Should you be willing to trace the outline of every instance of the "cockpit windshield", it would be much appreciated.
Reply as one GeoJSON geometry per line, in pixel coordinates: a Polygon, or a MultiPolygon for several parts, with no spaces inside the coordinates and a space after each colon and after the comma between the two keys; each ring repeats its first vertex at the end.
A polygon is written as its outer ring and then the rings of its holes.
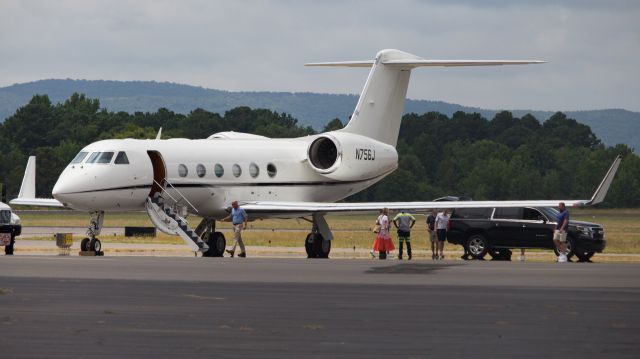
{"type": "Polygon", "coordinates": [[[100,154],[100,152],[93,152],[89,157],[86,163],[94,163],[97,158],[100,154]]]}
{"type": "MultiPolygon", "coordinates": [[[[81,163],[86,156],[87,158],[85,163],[90,164],[110,164],[116,152],[112,151],[102,152],[93,152],[87,157],[88,152],[81,152],[71,161],[72,164],[81,163]]],[[[128,157],[124,151],[119,151],[115,159],[114,164],[129,164],[128,157]]]]}
{"type": "Polygon", "coordinates": [[[101,152],[96,161],[96,163],[102,164],[106,164],[110,163],[112,158],[113,158],[114,152],[101,152]]]}
{"type": "Polygon", "coordinates": [[[118,153],[114,162],[116,164],[129,164],[129,161],[127,156],[125,152],[122,151],[118,152],[118,153]]]}
{"type": "Polygon", "coordinates": [[[84,159],[87,156],[88,152],[81,151],[75,156],[71,162],[71,164],[74,164],[81,163],[84,159]]]}

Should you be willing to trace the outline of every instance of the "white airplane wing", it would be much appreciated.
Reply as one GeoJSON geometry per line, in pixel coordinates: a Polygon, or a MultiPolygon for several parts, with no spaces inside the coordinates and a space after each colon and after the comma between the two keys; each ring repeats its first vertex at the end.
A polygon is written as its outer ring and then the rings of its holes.
{"type": "Polygon", "coordinates": [[[381,209],[386,207],[392,210],[399,210],[403,209],[415,212],[426,211],[435,208],[441,209],[448,208],[524,207],[555,207],[560,202],[564,202],[567,207],[577,207],[593,205],[603,201],[620,164],[622,156],[618,155],[590,199],[577,200],[573,199],[537,200],[491,201],[452,201],[408,202],[382,202],[348,203],[302,202],[251,201],[242,203],[242,207],[248,212],[272,215],[290,216],[295,213],[301,216],[307,216],[313,213],[343,213],[347,212],[358,213],[376,213],[381,209]]]}
{"type": "Polygon", "coordinates": [[[35,193],[36,156],[30,156],[28,160],[20,191],[18,197],[8,202],[13,205],[24,205],[50,207],[65,207],[62,203],[52,198],[36,198],[35,193]]]}

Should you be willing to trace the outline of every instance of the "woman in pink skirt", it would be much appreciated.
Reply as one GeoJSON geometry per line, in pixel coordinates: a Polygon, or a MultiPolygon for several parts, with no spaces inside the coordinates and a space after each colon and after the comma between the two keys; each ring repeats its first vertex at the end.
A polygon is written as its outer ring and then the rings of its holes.
{"type": "Polygon", "coordinates": [[[378,218],[376,223],[380,225],[380,229],[375,240],[373,248],[374,250],[379,252],[379,259],[386,259],[389,252],[395,249],[395,247],[389,233],[390,223],[388,217],[388,209],[384,208],[381,215],[378,218]]]}

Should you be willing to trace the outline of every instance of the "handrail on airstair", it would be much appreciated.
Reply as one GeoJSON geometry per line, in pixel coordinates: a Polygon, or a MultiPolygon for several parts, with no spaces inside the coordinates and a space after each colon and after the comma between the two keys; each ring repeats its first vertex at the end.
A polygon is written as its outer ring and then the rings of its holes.
{"type": "MultiPolygon", "coordinates": [[[[164,181],[172,187],[191,207],[192,208],[198,213],[200,213],[199,212],[195,206],[167,179],[165,177],[164,181]]],[[[154,179],[153,178],[153,182],[157,184],[162,190],[162,192],[166,193],[174,202],[178,203],[181,200],[177,200],[172,196],[166,190],[163,186],[154,179]]]]}

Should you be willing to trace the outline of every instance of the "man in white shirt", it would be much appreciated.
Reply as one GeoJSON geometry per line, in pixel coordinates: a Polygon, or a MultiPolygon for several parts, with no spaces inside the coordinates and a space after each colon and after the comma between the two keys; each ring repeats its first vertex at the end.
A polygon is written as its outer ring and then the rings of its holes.
{"type": "Polygon", "coordinates": [[[448,209],[444,209],[443,212],[439,213],[436,217],[435,226],[437,233],[437,248],[436,252],[440,252],[437,255],[437,259],[444,259],[443,249],[444,247],[444,243],[446,239],[446,234],[450,217],[448,213],[448,209]]]}

